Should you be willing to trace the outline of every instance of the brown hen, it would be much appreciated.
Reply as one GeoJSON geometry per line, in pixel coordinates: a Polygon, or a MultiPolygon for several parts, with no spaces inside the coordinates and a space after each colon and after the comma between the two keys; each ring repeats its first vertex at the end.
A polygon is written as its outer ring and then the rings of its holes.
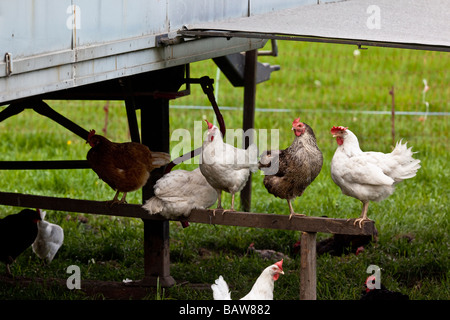
{"type": "Polygon", "coordinates": [[[87,160],[94,172],[96,172],[100,179],[107,183],[113,189],[117,191],[111,203],[125,203],[126,193],[137,190],[143,187],[147,182],[153,170],[163,166],[170,162],[170,155],[163,152],[153,152],[146,146],[142,144],[134,142],[115,143],[100,135],[95,135],[95,130],[90,130],[87,141],[90,144],[91,148],[87,154],[87,160]],[[124,192],[120,202],[118,199],[119,192],[124,192]]]}

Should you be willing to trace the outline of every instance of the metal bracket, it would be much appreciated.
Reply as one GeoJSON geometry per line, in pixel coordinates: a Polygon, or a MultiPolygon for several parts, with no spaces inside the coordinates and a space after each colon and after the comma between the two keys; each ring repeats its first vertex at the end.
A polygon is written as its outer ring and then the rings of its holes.
{"type": "Polygon", "coordinates": [[[6,75],[9,76],[12,74],[13,70],[13,60],[12,55],[11,53],[7,53],[5,54],[6,70],[6,75]]]}
{"type": "Polygon", "coordinates": [[[275,39],[271,39],[271,50],[265,51],[264,50],[258,51],[258,56],[270,56],[277,57],[278,55],[278,49],[277,40],[275,39]]]}
{"type": "Polygon", "coordinates": [[[164,34],[156,36],[156,45],[157,47],[164,46],[175,45],[184,42],[184,38],[180,36],[175,32],[171,32],[171,33],[164,34]]]}
{"type": "MultiPolygon", "coordinates": [[[[224,120],[223,116],[220,111],[215,98],[214,93],[214,88],[213,86],[214,80],[206,76],[199,78],[190,78],[188,75],[185,80],[186,84],[200,84],[203,91],[207,96],[211,104],[219,124],[220,130],[223,136],[225,136],[226,129],[224,120]]],[[[173,167],[182,162],[189,159],[201,154],[201,146],[200,148],[195,149],[190,152],[183,155],[177,158],[172,161],[166,166],[164,174],[165,174],[171,171],[173,167]]]]}
{"type": "Polygon", "coordinates": [[[357,44],[358,49],[361,50],[368,50],[367,46],[366,48],[362,47],[362,44],[357,44]]]}

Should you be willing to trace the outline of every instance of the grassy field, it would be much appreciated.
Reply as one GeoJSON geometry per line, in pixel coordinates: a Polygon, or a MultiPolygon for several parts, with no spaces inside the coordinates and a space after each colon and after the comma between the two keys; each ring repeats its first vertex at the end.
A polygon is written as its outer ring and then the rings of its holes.
{"type": "MultiPolygon", "coordinates": [[[[354,218],[360,215],[361,203],[357,200],[343,195],[330,177],[330,162],[337,145],[329,131],[334,124],[348,126],[359,138],[362,149],[386,152],[392,150],[391,115],[368,112],[391,111],[390,89],[394,85],[396,111],[415,112],[410,114],[398,114],[395,119],[396,140],[402,139],[410,144],[423,165],[416,177],[401,183],[391,197],[380,203],[371,203],[368,217],[375,220],[379,235],[378,242],[366,247],[364,253],[339,256],[321,255],[317,261],[317,299],[359,299],[368,266],[374,264],[381,267],[382,282],[386,287],[409,295],[411,299],[449,299],[449,178],[448,159],[449,115],[425,114],[421,112],[448,112],[450,108],[450,56],[446,53],[370,48],[355,55],[353,46],[280,42],[279,57],[260,57],[260,61],[281,65],[281,70],[273,73],[270,81],[258,85],[257,93],[255,129],[279,129],[281,149],[292,143],[291,122],[298,116],[313,128],[324,156],[324,164],[320,175],[294,204],[296,211],[311,216],[326,216],[334,218],[354,218]],[[423,96],[425,78],[430,88],[423,96]]],[[[177,222],[170,222],[171,274],[179,284],[147,295],[146,299],[212,299],[212,292],[207,288],[219,275],[223,275],[236,299],[246,294],[262,270],[274,261],[264,260],[247,250],[251,242],[258,249],[274,249],[288,256],[284,263],[285,274],[275,284],[274,299],[279,300],[298,299],[300,258],[292,246],[299,240],[299,232],[193,224],[184,230],[177,222]],[[195,288],[185,283],[203,284],[206,289],[195,288]]],[[[15,277],[46,278],[47,287],[35,283],[25,288],[0,283],[0,299],[92,299],[81,291],[72,291],[52,283],[52,278],[67,279],[67,266],[75,264],[81,268],[82,279],[114,280],[143,278],[143,232],[141,220],[135,219],[88,215],[49,211],[47,215],[49,221],[61,225],[65,231],[65,241],[52,264],[44,265],[29,248],[11,268],[15,277]]],[[[84,159],[89,148],[81,139],[45,118],[28,110],[0,124],[0,160],[84,159]]],[[[110,200],[115,193],[90,170],[44,171],[1,171],[0,190],[4,191],[87,199],[110,200]]],[[[228,128],[242,128],[242,112],[243,90],[231,86],[222,74],[216,78],[217,69],[212,61],[191,64],[191,77],[209,76],[216,79],[215,88],[219,106],[235,107],[222,111],[228,128]]],[[[187,129],[194,138],[194,122],[214,118],[212,108],[183,109],[182,106],[210,106],[199,86],[193,86],[190,96],[172,101],[170,124],[172,132],[180,128],[187,129]]],[[[49,101],[50,105],[86,129],[95,128],[99,133],[105,124],[104,101],[49,101]]],[[[288,214],[287,203],[268,194],[262,183],[263,176],[256,172],[253,177],[252,211],[288,214]]],[[[110,101],[107,137],[116,142],[129,140],[124,103],[110,101]]],[[[141,194],[140,190],[127,196],[128,203],[141,203],[141,194]]],[[[0,217],[18,212],[20,208],[1,206],[0,217]]],[[[224,193],[223,205],[230,205],[231,197],[224,193]]],[[[196,164],[183,164],[173,168],[195,168],[196,164]]],[[[330,234],[318,234],[318,241],[327,238],[330,234]]],[[[170,143],[173,151],[179,141],[175,140],[170,143]]],[[[191,141],[192,148],[197,146],[198,141],[191,141]]]]}

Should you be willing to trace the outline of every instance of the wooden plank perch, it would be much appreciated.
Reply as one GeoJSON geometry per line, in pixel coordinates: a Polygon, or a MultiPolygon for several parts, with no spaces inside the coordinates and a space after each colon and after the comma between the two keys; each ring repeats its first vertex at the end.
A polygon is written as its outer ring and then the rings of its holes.
{"type": "MultiPolygon", "coordinates": [[[[193,223],[199,223],[246,227],[302,231],[301,244],[300,291],[300,300],[316,300],[316,232],[356,235],[375,235],[375,223],[371,221],[364,223],[362,227],[353,225],[354,219],[341,219],[301,216],[294,216],[290,221],[288,214],[275,214],[214,210],[193,209],[187,218],[183,217],[181,220],[193,223]]],[[[151,215],[139,204],[123,204],[110,206],[109,202],[31,195],[16,193],[0,192],[0,204],[5,205],[71,212],[140,218],[144,220],[144,231],[155,236],[151,238],[145,238],[145,246],[155,245],[161,247],[168,247],[169,232],[167,222],[165,227],[161,229],[157,226],[167,220],[160,215],[151,215]],[[159,224],[147,223],[150,221],[159,221],[159,224]]],[[[175,282],[169,273],[170,260],[168,250],[151,251],[143,257],[148,265],[160,264],[159,273],[150,268],[145,277],[139,284],[154,286],[158,278],[163,286],[172,286],[175,282]]]]}
{"type": "MultiPolygon", "coordinates": [[[[367,222],[363,224],[362,228],[353,225],[353,220],[305,216],[294,216],[290,221],[288,214],[276,214],[228,211],[222,214],[223,210],[212,210],[194,209],[188,218],[180,219],[194,223],[212,224],[234,226],[302,231],[305,232],[318,232],[339,234],[360,235],[372,235],[375,231],[375,226],[374,222],[367,222]]],[[[14,206],[83,213],[116,216],[131,217],[152,220],[166,220],[161,215],[151,215],[138,204],[131,204],[111,205],[104,201],[98,201],[31,195],[16,193],[0,192],[0,204],[14,206]]]]}
{"type": "Polygon", "coordinates": [[[318,217],[306,216],[295,216],[289,221],[289,214],[274,214],[231,211],[227,211],[222,215],[221,210],[217,210],[214,216],[212,210],[207,210],[193,209],[187,221],[191,222],[224,225],[247,227],[276,229],[287,230],[292,230],[308,232],[318,232],[357,235],[369,235],[373,234],[375,229],[374,222],[367,222],[361,228],[353,225],[353,220],[318,217]]]}

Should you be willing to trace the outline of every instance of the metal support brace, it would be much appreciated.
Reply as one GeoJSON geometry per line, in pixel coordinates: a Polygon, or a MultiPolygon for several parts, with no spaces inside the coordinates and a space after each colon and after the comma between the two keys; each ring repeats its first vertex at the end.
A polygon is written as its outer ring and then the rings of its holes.
{"type": "MultiPolygon", "coordinates": [[[[254,128],[254,118],[256,94],[256,84],[257,62],[257,50],[254,50],[246,52],[245,57],[244,82],[244,96],[243,119],[243,128],[244,132],[254,128]]],[[[241,192],[241,205],[244,211],[248,212],[251,208],[252,174],[250,173],[247,183],[241,192]]],[[[249,145],[253,143],[253,136],[249,136],[249,141],[244,141],[243,144],[244,149],[247,149],[249,145]]]]}
{"type": "Polygon", "coordinates": [[[16,115],[20,113],[26,109],[32,109],[39,114],[40,114],[49,118],[70,131],[79,136],[84,140],[86,140],[88,136],[88,131],[78,125],[54,110],[43,101],[39,100],[21,101],[23,102],[15,103],[11,104],[0,113],[0,122],[5,120],[10,117],[16,115]]]}
{"type": "Polygon", "coordinates": [[[123,90],[126,110],[129,128],[131,139],[134,142],[140,143],[141,141],[136,114],[136,102],[133,93],[132,85],[130,80],[126,78],[122,79],[119,79],[119,83],[123,90]]]}
{"type": "MultiPolygon", "coordinates": [[[[184,81],[189,84],[195,83],[196,84],[200,84],[204,93],[206,94],[212,106],[216,116],[222,136],[225,136],[226,130],[225,122],[215,99],[214,92],[213,84],[214,80],[206,76],[205,76],[198,79],[188,78],[184,81]]],[[[193,150],[175,159],[169,163],[166,167],[165,174],[171,171],[173,167],[182,162],[189,159],[194,157],[200,155],[202,148],[200,147],[193,150]]]]}

